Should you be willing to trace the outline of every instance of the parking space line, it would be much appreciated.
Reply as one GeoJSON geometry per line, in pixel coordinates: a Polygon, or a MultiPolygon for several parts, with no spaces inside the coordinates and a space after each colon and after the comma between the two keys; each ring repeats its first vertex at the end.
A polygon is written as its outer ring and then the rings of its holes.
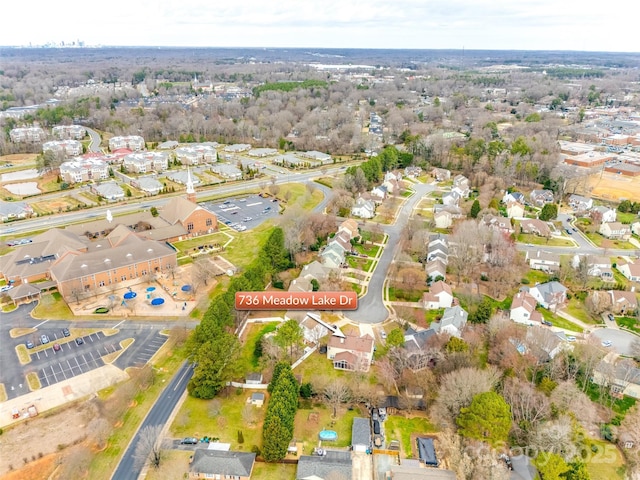
{"type": "Polygon", "coordinates": [[[51,368],[52,372],[53,375],[55,380],[56,380],[57,383],[57,380],[58,382],[57,377],[53,368],[53,366],[49,367],[51,368]]]}
{"type": "Polygon", "coordinates": [[[77,359],[77,357],[74,357],[74,361],[75,360],[79,370],[80,370],[81,373],[83,373],[83,371],[77,359]]]}

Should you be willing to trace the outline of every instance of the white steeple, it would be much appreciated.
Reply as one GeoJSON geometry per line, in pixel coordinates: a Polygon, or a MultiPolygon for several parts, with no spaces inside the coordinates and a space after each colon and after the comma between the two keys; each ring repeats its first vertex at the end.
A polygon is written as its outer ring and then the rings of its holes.
{"type": "Polygon", "coordinates": [[[191,175],[189,165],[187,168],[187,176],[186,189],[187,199],[195,203],[196,203],[196,194],[193,182],[191,175]]]}

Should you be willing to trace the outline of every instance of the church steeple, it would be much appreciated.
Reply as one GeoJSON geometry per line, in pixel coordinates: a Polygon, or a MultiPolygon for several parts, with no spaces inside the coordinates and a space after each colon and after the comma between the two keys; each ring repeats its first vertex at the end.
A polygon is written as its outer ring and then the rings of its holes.
{"type": "Polygon", "coordinates": [[[197,203],[196,196],[196,194],[193,182],[191,175],[189,166],[188,165],[187,171],[186,194],[186,198],[193,203],[197,203]]]}

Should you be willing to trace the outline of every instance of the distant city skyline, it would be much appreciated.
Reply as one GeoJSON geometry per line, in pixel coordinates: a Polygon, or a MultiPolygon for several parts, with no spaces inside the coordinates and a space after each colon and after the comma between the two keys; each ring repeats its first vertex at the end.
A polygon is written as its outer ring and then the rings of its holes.
{"type": "Polygon", "coordinates": [[[491,0],[297,0],[225,2],[210,2],[203,0],[185,0],[178,2],[163,0],[115,0],[94,6],[78,0],[61,0],[26,5],[11,1],[2,7],[3,18],[16,21],[5,21],[0,32],[0,46],[35,46],[53,43],[82,41],[87,45],[122,46],[241,47],[308,48],[369,48],[503,50],[556,50],[640,52],[640,41],[637,36],[638,7],[635,1],[621,0],[610,7],[606,3],[598,6],[578,0],[491,0]]]}

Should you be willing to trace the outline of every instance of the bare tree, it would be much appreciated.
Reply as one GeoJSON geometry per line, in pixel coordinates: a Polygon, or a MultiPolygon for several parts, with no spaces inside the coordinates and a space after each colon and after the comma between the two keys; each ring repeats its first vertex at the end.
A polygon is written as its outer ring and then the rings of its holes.
{"type": "Polygon", "coordinates": [[[337,410],[340,405],[349,401],[353,395],[350,387],[344,379],[338,378],[340,379],[332,379],[328,381],[322,390],[325,399],[327,403],[332,409],[332,418],[336,418],[337,414],[337,410]]]}
{"type": "Polygon", "coordinates": [[[203,285],[207,286],[209,280],[213,275],[209,258],[205,255],[198,255],[194,261],[191,268],[192,285],[192,289],[196,294],[199,287],[203,285]]]}
{"type": "Polygon", "coordinates": [[[535,389],[529,382],[525,382],[515,378],[508,378],[504,385],[502,393],[506,401],[511,407],[512,421],[521,429],[526,432],[532,425],[545,420],[549,418],[551,412],[549,399],[541,392],[535,389]]]}
{"type": "Polygon", "coordinates": [[[138,440],[134,454],[134,462],[137,468],[142,468],[148,460],[154,468],[158,468],[160,465],[162,457],[162,452],[161,448],[162,444],[162,439],[161,434],[163,429],[163,425],[153,425],[142,428],[139,433],[138,440]]]}
{"type": "Polygon", "coordinates": [[[453,425],[455,419],[459,413],[461,408],[469,406],[474,396],[478,394],[492,390],[500,378],[500,371],[492,365],[483,370],[475,368],[464,368],[449,373],[442,377],[438,392],[438,396],[433,406],[432,413],[433,418],[439,418],[441,422],[447,425],[453,425]]]}
{"type": "Polygon", "coordinates": [[[111,431],[111,427],[106,419],[99,416],[95,416],[89,423],[86,430],[90,433],[90,437],[93,441],[96,448],[100,450],[105,447],[108,438],[111,431]]]}
{"type": "Polygon", "coordinates": [[[563,457],[565,461],[569,461],[574,458],[577,452],[574,440],[574,434],[571,417],[564,415],[555,420],[537,424],[529,436],[529,446],[535,448],[539,451],[553,452],[563,457]]]}
{"type": "Polygon", "coordinates": [[[81,444],[73,447],[65,453],[60,465],[60,469],[58,471],[59,478],[79,478],[86,478],[89,470],[89,466],[94,455],[88,446],[81,444]]]}

